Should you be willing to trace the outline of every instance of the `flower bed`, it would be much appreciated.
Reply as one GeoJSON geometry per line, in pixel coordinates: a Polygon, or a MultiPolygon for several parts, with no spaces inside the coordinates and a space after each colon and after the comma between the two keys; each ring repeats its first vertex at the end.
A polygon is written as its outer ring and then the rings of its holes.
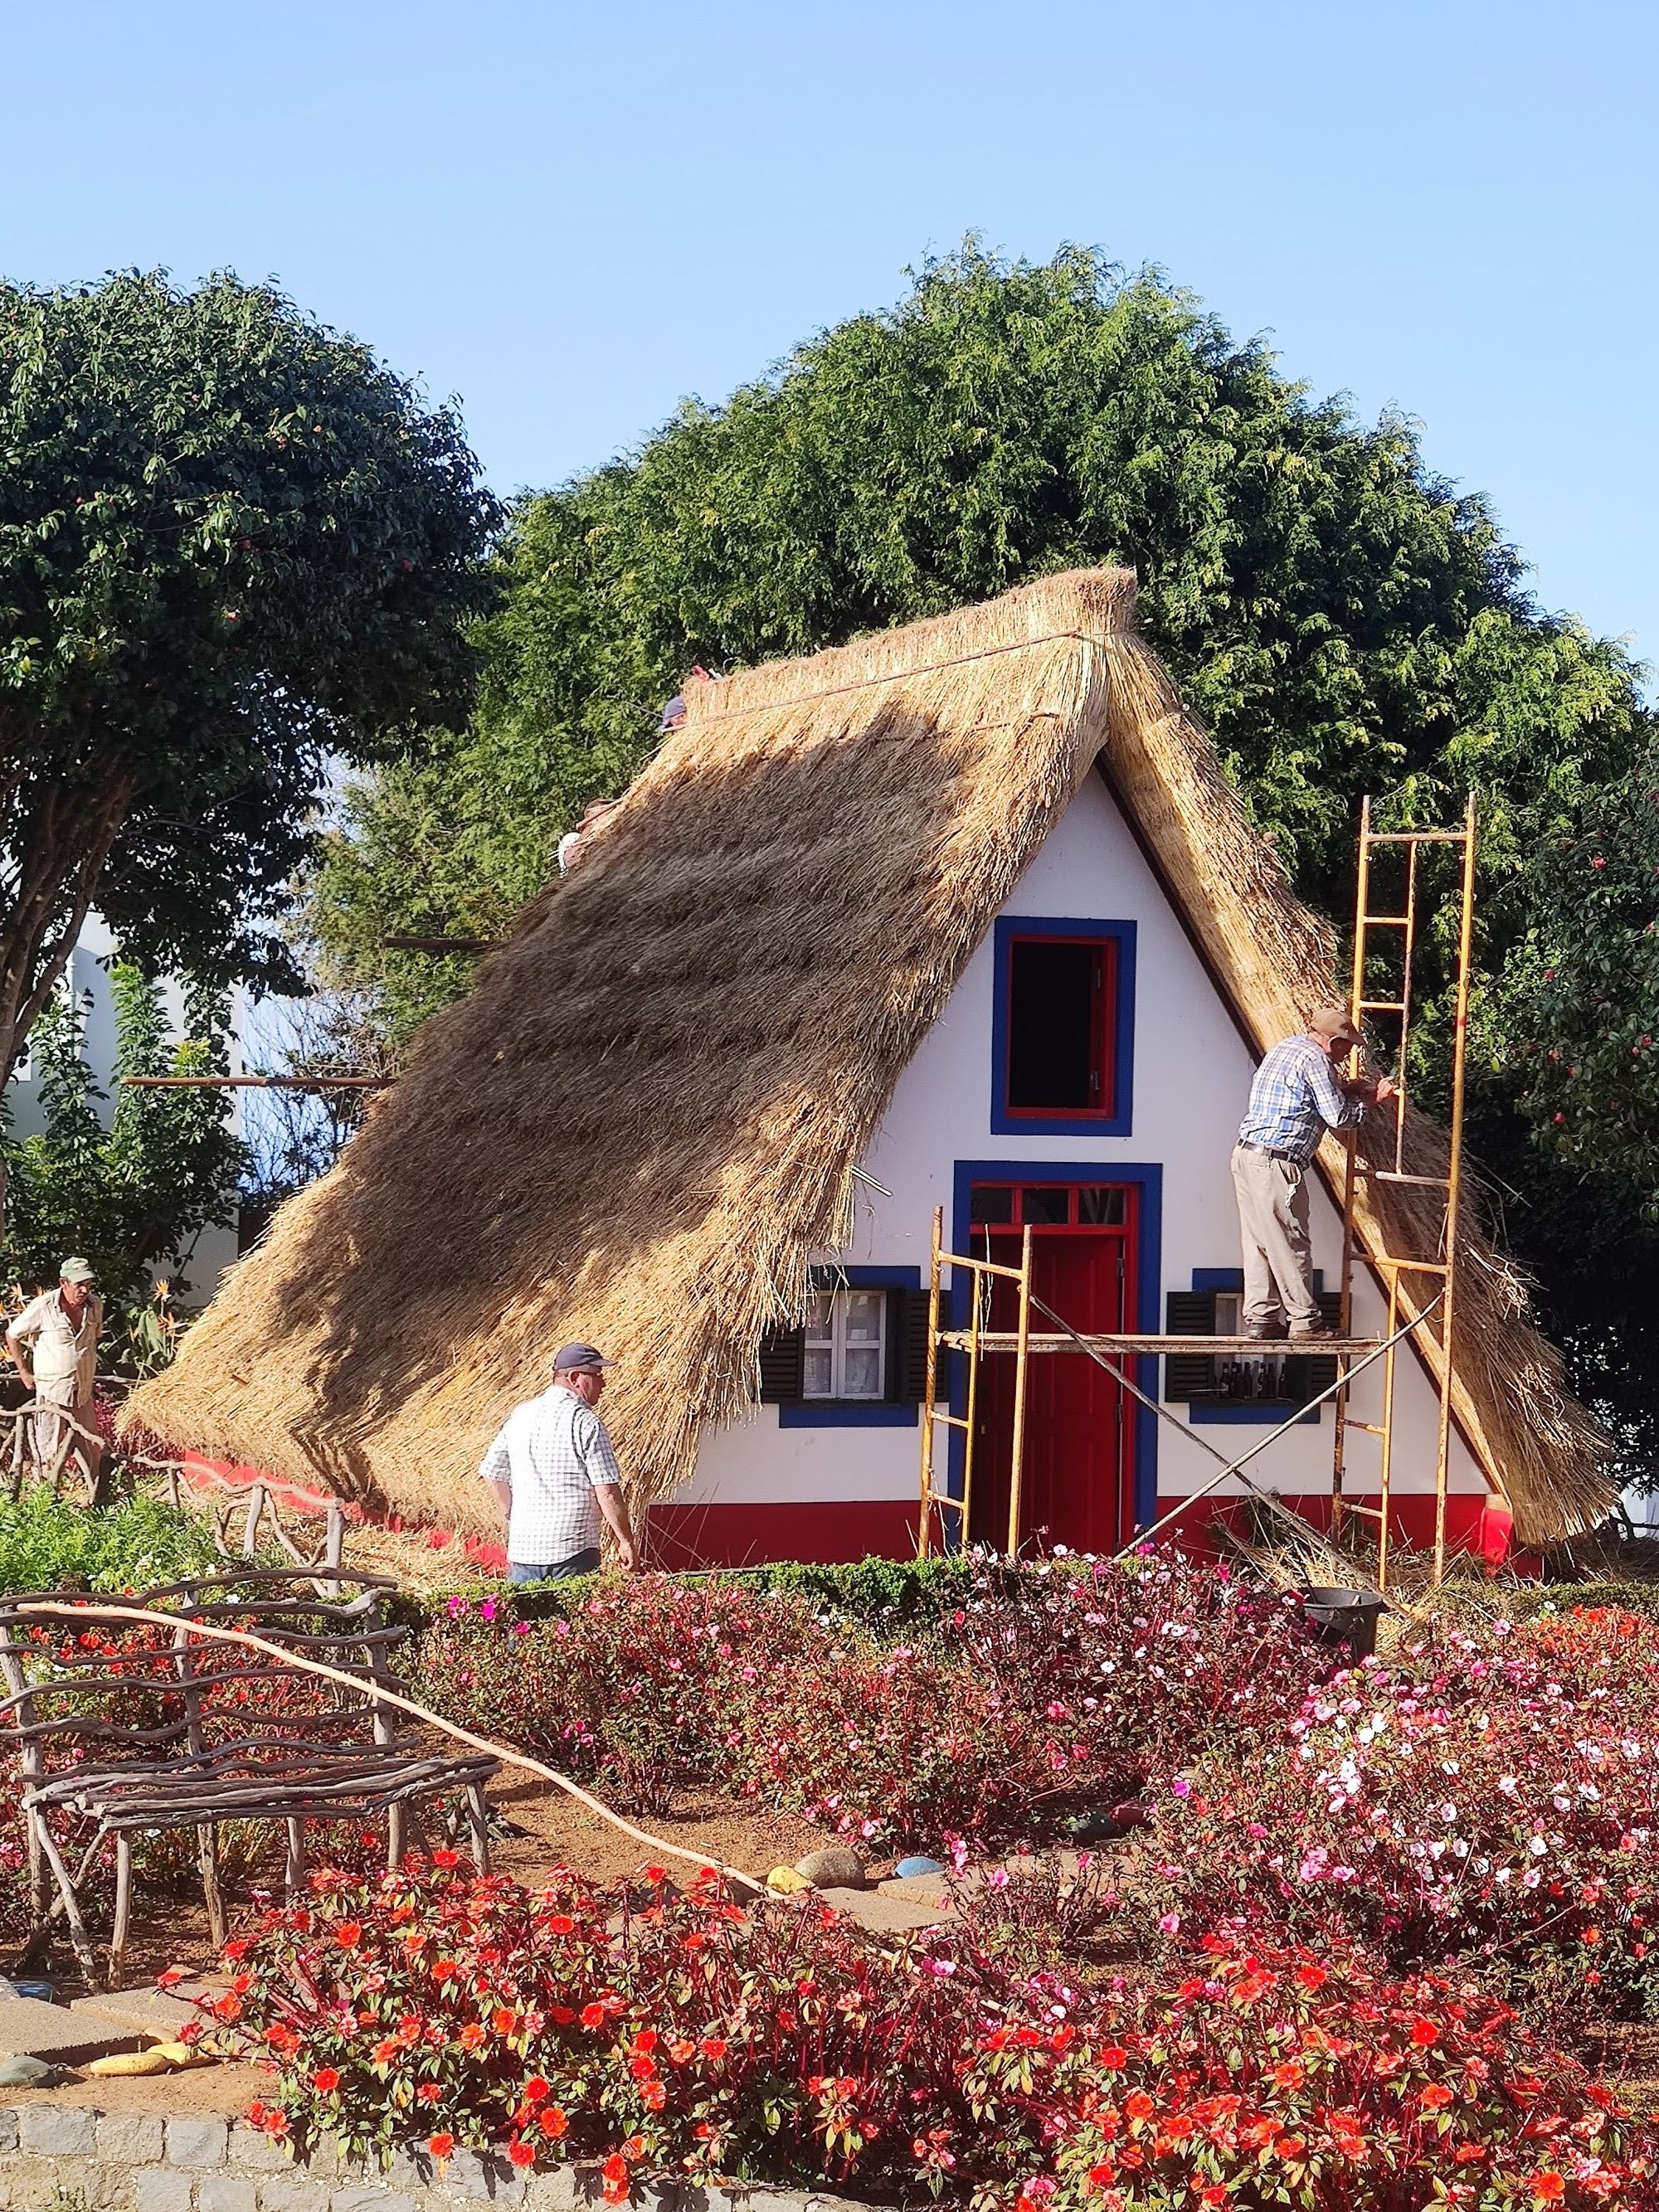
{"type": "Polygon", "coordinates": [[[1312,1690],[1271,1759],[1246,1765],[1218,1748],[1206,1761],[1186,1802],[1170,1800],[1159,1826],[1182,1909],[1201,1922],[1228,1911],[1293,1936],[1352,1936],[1376,1942],[1395,1964],[1457,1959],[1525,1990],[1530,2005],[1571,2021],[1659,2018],[1659,1627],[1599,1610],[1515,1628],[1500,1620],[1485,1640],[1461,1632],[1312,1690]]]}
{"type": "Polygon", "coordinates": [[[1217,1571],[1160,1554],[1124,1563],[1080,1562],[1013,1575],[986,1565],[961,1577],[957,1603],[896,1642],[844,1618],[817,1613],[800,1590],[661,1578],[595,1588],[566,1615],[526,1619],[507,1599],[456,1597],[422,1640],[416,1666],[449,1717],[550,1756],[637,1810],[661,1813],[681,1790],[710,1789],[785,1803],[872,1848],[938,1848],[950,1832],[1000,1840],[1059,1832],[1070,1814],[1109,1806],[1216,1742],[1257,1744],[1280,1729],[1309,1681],[1329,1674],[1337,1661],[1305,1632],[1298,1607],[1217,1571]]]}
{"type": "Polygon", "coordinates": [[[1391,1982],[1356,1955],[1245,1945],[1225,1930],[1206,1941],[1191,1971],[1153,1985],[1082,1988],[1012,1963],[969,1928],[887,1947],[816,1904],[778,1904],[751,1917],[723,1900],[710,1877],[682,1896],[656,1868],[633,1888],[605,1893],[571,1881],[538,1899],[501,1880],[478,1881],[442,1852],[434,1864],[374,1881],[319,1875],[305,1906],[270,1914],[231,1948],[234,1984],[215,2006],[216,2028],[272,2059],[277,2086],[254,2113],[272,2136],[304,2151],[325,2135],[361,2153],[416,2146],[441,2164],[459,2147],[501,2151],[526,2171],[576,2156],[601,2158],[605,2197],[623,2203],[649,2173],[821,2180],[884,2201],[931,2191],[1040,2212],[1228,2203],[1402,2212],[1433,2200],[1486,2207],[1654,2203],[1649,2158],[1624,2113],[1571,2062],[1537,2049],[1502,2003],[1431,1975],[1391,1982]]]}

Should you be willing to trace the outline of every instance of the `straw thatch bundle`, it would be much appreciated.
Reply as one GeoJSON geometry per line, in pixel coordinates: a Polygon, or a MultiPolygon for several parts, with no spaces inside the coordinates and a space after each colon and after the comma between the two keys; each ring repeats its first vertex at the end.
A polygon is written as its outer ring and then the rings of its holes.
{"type": "MultiPolygon", "coordinates": [[[[699,1431],[754,1402],[761,1338],[805,1310],[808,1255],[847,1238],[853,1172],[907,1063],[1047,832],[1098,759],[1237,1018],[1262,1048],[1331,992],[1332,933],[1297,903],[1214,756],[1133,627],[1133,577],[1112,570],[1054,576],[988,604],[805,659],[687,687],[688,719],[596,833],[569,880],[526,906],[509,943],[483,963],[471,995],[426,1025],[404,1079],[380,1099],[335,1169],[281,1210],[266,1243],[233,1272],[171,1368],[136,1395],[129,1416],[187,1447],[454,1528],[489,1525],[476,1463],[507,1406],[542,1388],[551,1347],[574,1336],[623,1356],[605,1409],[641,1498],[664,1496],[690,1472],[699,1431]]],[[[1477,1242],[1460,1312],[1458,1416],[1533,1540],[1575,1529],[1605,1510],[1600,1435],[1565,1392],[1558,1358],[1524,1324],[1519,1285],[1496,1252],[1477,1242]]]]}

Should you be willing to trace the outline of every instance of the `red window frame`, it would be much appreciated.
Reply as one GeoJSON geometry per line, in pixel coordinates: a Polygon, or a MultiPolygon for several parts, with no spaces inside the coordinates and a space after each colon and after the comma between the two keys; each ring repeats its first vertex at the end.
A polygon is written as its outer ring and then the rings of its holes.
{"type": "Polygon", "coordinates": [[[1115,1121],[1118,1117],[1116,1049],[1118,999],[1120,986],[1120,945],[1116,936],[1075,932],[1015,929],[1005,939],[1003,989],[1006,1010],[999,1081],[1001,1115],[1011,1123],[1066,1123],[1115,1121]],[[1095,1085],[1095,1103],[1091,1105],[1014,1105],[1010,1097],[1015,1012],[1015,955],[1020,945],[1053,944],[1088,947],[1097,961],[1091,1006],[1091,1074],[1095,1085]]]}

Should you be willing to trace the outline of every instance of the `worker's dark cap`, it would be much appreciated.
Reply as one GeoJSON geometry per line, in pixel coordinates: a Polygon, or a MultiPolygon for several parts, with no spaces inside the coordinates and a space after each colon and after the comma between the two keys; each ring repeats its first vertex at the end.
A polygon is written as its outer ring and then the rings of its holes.
{"type": "Polygon", "coordinates": [[[587,1370],[604,1370],[616,1364],[605,1358],[593,1346],[575,1342],[562,1346],[554,1358],[553,1370],[556,1375],[587,1370]]]}
{"type": "Polygon", "coordinates": [[[685,702],[683,695],[677,695],[663,707],[659,728],[664,732],[678,726],[684,721],[686,711],[685,702]]]}

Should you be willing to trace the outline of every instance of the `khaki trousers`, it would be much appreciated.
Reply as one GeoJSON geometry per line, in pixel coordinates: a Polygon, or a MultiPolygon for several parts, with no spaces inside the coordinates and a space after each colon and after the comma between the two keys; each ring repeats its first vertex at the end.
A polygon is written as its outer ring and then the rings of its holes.
{"type": "Polygon", "coordinates": [[[1243,1266],[1243,1324],[1247,1328],[1319,1322],[1322,1316],[1311,1288],[1312,1259],[1308,1222],[1309,1202],[1304,1167],[1240,1144],[1232,1152],[1231,1165],[1240,1218],[1243,1266]]]}
{"type": "Polygon", "coordinates": [[[67,1466],[79,1460],[94,1479],[101,1459],[101,1443],[93,1443],[70,1430],[57,1408],[69,1414],[83,1430],[94,1430],[95,1412],[93,1396],[81,1397],[77,1376],[42,1380],[37,1376],[34,1393],[38,1408],[32,1418],[33,1450],[38,1469],[43,1474],[52,1468],[67,1432],[71,1439],[64,1463],[67,1466]]]}

